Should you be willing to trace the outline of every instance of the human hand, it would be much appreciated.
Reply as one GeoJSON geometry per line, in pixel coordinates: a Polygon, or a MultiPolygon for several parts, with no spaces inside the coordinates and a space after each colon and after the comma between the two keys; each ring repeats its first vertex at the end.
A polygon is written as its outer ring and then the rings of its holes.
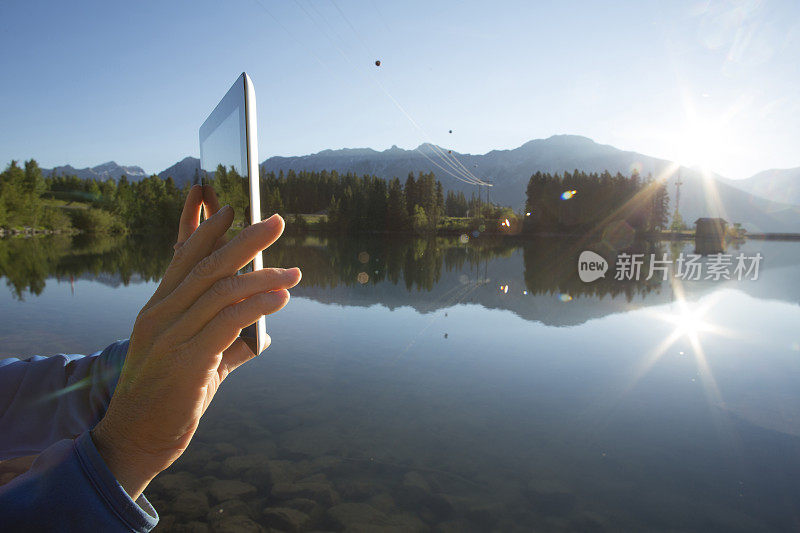
{"type": "Polygon", "coordinates": [[[136,499],[155,476],[173,463],[188,446],[201,418],[222,382],[230,372],[256,355],[238,335],[243,328],[257,321],[260,316],[281,310],[289,300],[288,289],[300,282],[300,269],[268,269],[237,275],[238,270],[251,261],[256,254],[276,241],[284,229],[284,220],[277,215],[246,228],[234,239],[219,247],[233,220],[233,211],[228,205],[199,225],[200,208],[203,203],[202,187],[194,186],[189,193],[181,220],[178,242],[184,238],[153,296],[137,317],[130,340],[127,357],[116,388],[105,416],[92,431],[93,441],[111,471],[132,499],[136,499]]]}
{"type": "MultiPolygon", "coordinates": [[[[198,227],[200,223],[201,209],[205,219],[209,218],[218,212],[220,208],[218,197],[213,186],[209,185],[195,185],[189,191],[181,217],[179,231],[176,242],[173,247],[175,251],[182,246],[185,242],[198,227]]],[[[215,245],[215,250],[222,246],[228,241],[225,235],[221,236],[215,245]]]]}

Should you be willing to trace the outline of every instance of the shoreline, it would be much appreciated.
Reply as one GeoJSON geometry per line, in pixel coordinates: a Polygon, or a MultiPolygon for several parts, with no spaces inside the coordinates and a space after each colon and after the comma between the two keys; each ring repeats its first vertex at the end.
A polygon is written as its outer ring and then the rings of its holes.
{"type": "MultiPolygon", "coordinates": [[[[300,232],[287,232],[288,235],[297,235],[310,233],[334,236],[346,236],[355,237],[368,235],[373,236],[381,235],[403,237],[423,238],[434,237],[457,237],[463,234],[472,235],[470,231],[455,231],[447,229],[427,234],[419,234],[411,232],[377,232],[347,233],[331,232],[319,229],[310,228],[300,232]]],[[[56,235],[76,235],[89,234],[126,236],[139,235],[149,235],[149,233],[97,233],[74,229],[66,230],[57,230],[26,228],[5,229],[0,227],[0,239],[38,237],[56,235]]],[[[489,237],[501,237],[525,240],[532,239],[563,239],[568,240],[585,237],[585,234],[545,232],[536,233],[485,231],[472,238],[489,237]]],[[[756,240],[785,241],[789,242],[800,241],[800,233],[788,233],[766,232],[764,233],[749,233],[732,240],[756,240]]],[[[690,241],[695,239],[695,234],[688,232],[660,232],[642,234],[641,237],[645,240],[672,241],[690,241]]]]}

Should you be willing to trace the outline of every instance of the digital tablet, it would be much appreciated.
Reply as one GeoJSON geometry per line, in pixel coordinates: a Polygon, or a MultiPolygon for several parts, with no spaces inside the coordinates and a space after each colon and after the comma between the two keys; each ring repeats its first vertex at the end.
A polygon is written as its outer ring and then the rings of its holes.
{"type": "MultiPolygon", "coordinates": [[[[200,151],[200,173],[204,185],[216,184],[218,196],[244,216],[236,218],[245,226],[261,221],[257,143],[256,99],[252,81],[246,73],[242,73],[201,126],[199,131],[200,151]],[[221,174],[217,176],[217,170],[221,168],[221,174]]],[[[240,337],[245,340],[256,355],[263,351],[266,340],[265,317],[262,316],[256,323],[242,330],[240,337]]],[[[239,273],[263,269],[263,259],[260,251],[251,262],[239,273]]]]}

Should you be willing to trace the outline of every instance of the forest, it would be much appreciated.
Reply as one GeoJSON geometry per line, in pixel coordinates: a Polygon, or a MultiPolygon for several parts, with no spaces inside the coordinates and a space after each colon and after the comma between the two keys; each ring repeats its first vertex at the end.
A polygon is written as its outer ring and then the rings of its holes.
{"type": "Polygon", "coordinates": [[[665,182],[653,180],[650,176],[642,178],[635,170],[630,177],[618,173],[613,175],[606,171],[602,173],[588,173],[577,170],[560,174],[553,174],[537,172],[532,175],[526,188],[526,204],[523,231],[536,234],[557,233],[584,234],[605,229],[608,225],[623,223],[639,234],[666,230],[670,219],[668,194],[665,182]]]}
{"type": "Polygon", "coordinates": [[[21,167],[17,161],[12,161],[0,175],[0,228],[13,229],[27,228],[57,232],[116,233],[148,233],[167,230],[172,234],[176,229],[185,192],[177,188],[171,178],[165,180],[152,176],[138,182],[129,182],[124,175],[117,183],[112,179],[102,181],[81,179],[75,176],[44,176],[41,169],[35,160],[31,159],[21,167]]]}
{"type": "MultiPolygon", "coordinates": [[[[267,173],[261,177],[260,185],[262,214],[267,215],[272,213],[289,214],[327,214],[323,230],[339,233],[359,233],[408,232],[421,235],[450,230],[468,230],[470,226],[478,227],[491,221],[514,216],[512,209],[484,202],[473,195],[468,200],[463,192],[450,191],[445,195],[442,183],[438,181],[433,173],[409,173],[404,182],[397,178],[387,181],[373,175],[357,175],[353,173],[296,171],[291,170],[287,173],[267,173]],[[469,219],[455,222],[454,219],[469,219]]],[[[243,180],[235,170],[219,166],[212,175],[203,176],[203,182],[212,183],[222,202],[231,204],[238,213],[243,213],[247,202],[247,191],[241,187],[243,180]]],[[[302,225],[305,219],[293,218],[289,221],[302,225]]]]}
{"type": "MultiPolygon", "coordinates": [[[[511,209],[484,202],[474,196],[468,199],[463,193],[443,192],[443,187],[433,174],[409,174],[403,184],[397,178],[387,181],[374,176],[332,172],[287,172],[263,174],[260,183],[262,211],[266,217],[276,212],[288,218],[288,231],[302,231],[310,226],[306,218],[291,214],[322,214],[322,221],[315,229],[340,233],[382,232],[386,231],[430,234],[443,230],[466,229],[469,224],[478,227],[491,220],[514,215],[511,209]]],[[[46,176],[33,158],[21,165],[12,160],[0,175],[0,228],[11,230],[33,229],[54,232],[121,233],[144,234],[160,232],[175,233],[183,200],[190,184],[178,188],[171,177],[163,180],[154,175],[137,182],[129,182],[124,175],[117,181],[110,178],[104,181],[84,179],[68,175],[46,176]]],[[[230,203],[236,211],[240,224],[248,204],[244,181],[234,170],[219,167],[203,181],[214,186],[222,203],[230,203]]]]}
{"type": "MultiPolygon", "coordinates": [[[[664,184],[634,173],[630,176],[590,173],[579,171],[552,174],[535,172],[527,184],[525,213],[515,214],[511,208],[488,203],[474,194],[468,197],[462,192],[446,191],[433,173],[409,173],[404,181],[334,171],[264,173],[260,178],[262,214],[281,213],[287,220],[287,231],[301,232],[312,229],[333,233],[353,234],[392,232],[425,235],[469,232],[548,234],[582,234],[621,220],[637,233],[665,230],[669,217],[669,198],[664,184]]],[[[0,227],[11,231],[29,228],[54,232],[174,234],[185,195],[190,184],[178,188],[171,176],[164,180],[155,175],[130,183],[124,175],[118,180],[88,180],[69,175],[45,176],[36,161],[32,159],[21,165],[12,160],[0,175],[0,227]]],[[[195,181],[214,185],[221,202],[233,205],[240,226],[249,203],[245,181],[233,168],[219,168],[205,176],[195,175],[195,181]]]]}

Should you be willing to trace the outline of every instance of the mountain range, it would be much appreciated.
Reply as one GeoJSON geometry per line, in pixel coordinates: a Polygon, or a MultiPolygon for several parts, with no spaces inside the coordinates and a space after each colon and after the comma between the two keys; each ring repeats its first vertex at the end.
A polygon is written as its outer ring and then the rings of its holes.
{"type": "Polygon", "coordinates": [[[795,204],[800,204],[800,167],[788,169],[772,169],[760,172],[748,178],[741,180],[729,180],[728,183],[747,192],[763,198],[795,204]]]}
{"type": "Polygon", "coordinates": [[[45,176],[56,175],[74,175],[82,179],[94,179],[104,181],[110,178],[118,181],[122,175],[125,175],[129,181],[138,181],[150,176],[145,170],[138,166],[123,166],[111,161],[92,167],[77,169],[69,165],[58,166],[51,169],[42,169],[45,176]]]}
{"type": "MultiPolygon", "coordinates": [[[[641,175],[666,176],[671,209],[675,209],[676,182],[680,181],[680,213],[689,224],[699,217],[722,217],[732,223],[739,222],[750,231],[785,232],[800,232],[800,169],[776,170],[765,171],[744,180],[731,180],[712,173],[706,174],[697,169],[676,166],[669,161],[597,143],[588,138],[574,135],[558,135],[545,139],[532,140],[515,149],[491,151],[485,154],[463,154],[426,143],[410,151],[394,146],[381,152],[369,148],[325,150],[314,154],[290,157],[274,156],[261,162],[262,171],[334,170],[362,174],[372,174],[385,178],[400,177],[403,181],[410,171],[434,172],[448,190],[462,191],[469,195],[478,192],[477,187],[459,180],[451,174],[463,175],[468,173],[493,184],[489,192],[492,201],[519,209],[524,206],[526,185],[532,173],[538,171],[554,173],[577,169],[589,172],[620,172],[628,176],[635,168],[641,175]],[[460,164],[459,171],[453,170],[455,164],[460,164]]],[[[163,179],[171,175],[179,186],[192,181],[199,166],[198,158],[187,157],[157,175],[163,179]]],[[[131,179],[139,180],[145,175],[140,167],[123,167],[110,162],[90,169],[74,170],[68,173],[104,173],[104,179],[125,174],[131,179]],[[136,173],[128,174],[126,169],[134,169],[136,173]]],[[[56,174],[73,167],[55,167],[56,174]]]]}

